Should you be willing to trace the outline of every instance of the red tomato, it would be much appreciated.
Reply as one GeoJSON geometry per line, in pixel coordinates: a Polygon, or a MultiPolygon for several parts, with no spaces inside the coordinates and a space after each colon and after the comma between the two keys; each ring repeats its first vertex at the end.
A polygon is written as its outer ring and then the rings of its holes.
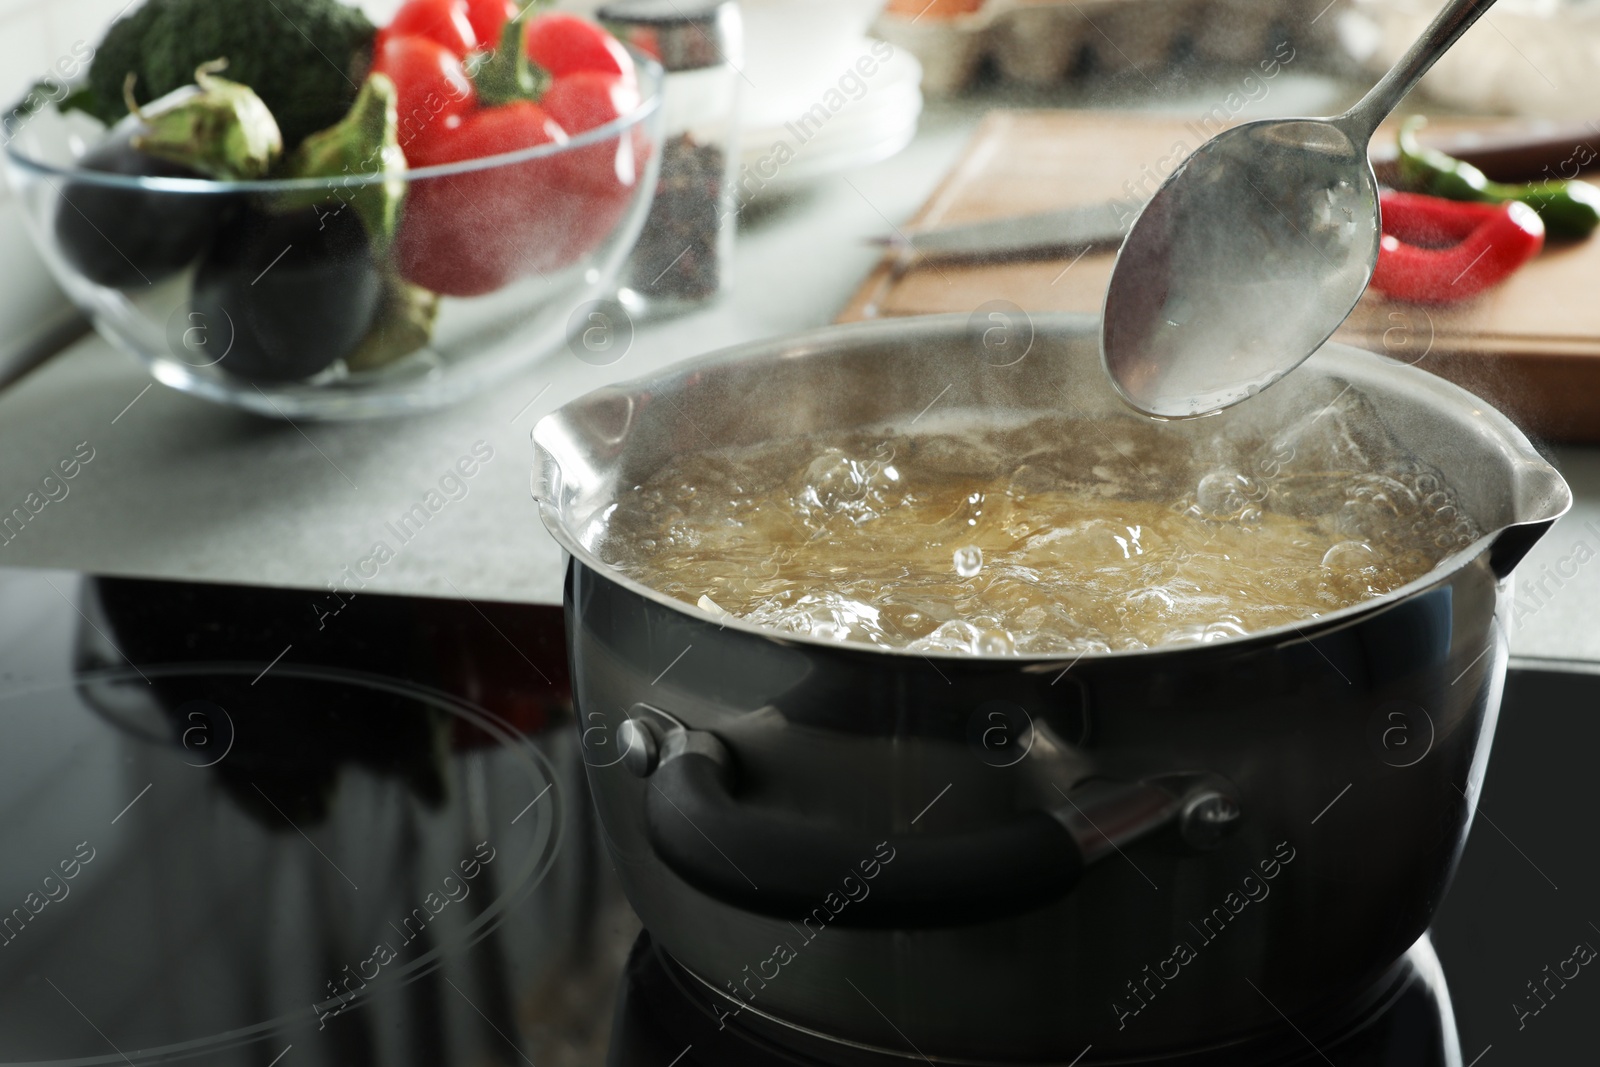
{"type": "MultiPolygon", "coordinates": [[[[561,188],[583,199],[588,208],[573,219],[570,240],[587,251],[597,247],[620,221],[642,177],[649,158],[649,142],[644,131],[637,124],[623,134],[562,153],[555,161],[553,178],[561,188]]],[[[555,79],[539,103],[572,136],[604,125],[632,112],[640,103],[640,94],[631,79],[590,71],[582,71],[555,79]]]]}
{"type": "Polygon", "coordinates": [[[633,60],[625,48],[604,28],[584,18],[565,12],[548,12],[538,16],[529,23],[525,36],[527,53],[530,59],[558,79],[580,71],[591,71],[634,78],[633,60]]]}
{"type": "MultiPolygon", "coordinates": [[[[572,240],[573,221],[585,208],[580,198],[560,187],[556,157],[484,168],[446,177],[412,179],[394,252],[404,279],[445,296],[477,296],[498,290],[524,274],[556,269],[577,260],[585,250],[572,240]]],[[[457,127],[423,141],[416,166],[433,166],[505,153],[566,140],[566,134],[537,103],[517,102],[469,114],[457,127]]]]}
{"type": "Polygon", "coordinates": [[[386,27],[379,31],[376,43],[379,50],[388,39],[407,37],[423,37],[431,39],[446,47],[460,59],[476,48],[480,42],[468,17],[465,0],[406,0],[386,27]]]}
{"type": "Polygon", "coordinates": [[[409,162],[416,166],[416,155],[421,143],[453,125],[477,105],[474,90],[460,60],[444,46],[427,37],[394,37],[383,42],[378,48],[372,70],[386,74],[397,87],[398,138],[409,162]]]}
{"type": "Polygon", "coordinates": [[[473,29],[480,48],[491,49],[497,47],[505,24],[518,13],[520,7],[512,0],[464,0],[467,18],[473,29]]]}

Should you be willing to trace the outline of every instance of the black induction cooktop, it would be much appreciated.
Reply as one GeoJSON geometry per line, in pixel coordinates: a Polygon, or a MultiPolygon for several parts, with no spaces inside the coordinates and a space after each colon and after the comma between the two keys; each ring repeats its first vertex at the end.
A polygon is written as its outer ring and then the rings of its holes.
{"type": "MultiPolygon", "coordinates": [[[[678,1067],[849,1062],[825,1041],[771,1027],[722,1029],[693,981],[655,947],[617,890],[585,790],[580,730],[570,706],[560,609],[549,607],[0,570],[0,1064],[479,1065],[678,1067]]],[[[1587,966],[1600,942],[1600,859],[1595,856],[1592,753],[1600,750],[1600,674],[1570,665],[1523,660],[1512,669],[1478,822],[1429,946],[1424,940],[1340,1035],[1313,1044],[1288,1020],[1268,1063],[1466,1067],[1591,1062],[1600,983],[1587,966]]],[[[908,1034],[905,1063],[923,1062],[908,1034]]]]}

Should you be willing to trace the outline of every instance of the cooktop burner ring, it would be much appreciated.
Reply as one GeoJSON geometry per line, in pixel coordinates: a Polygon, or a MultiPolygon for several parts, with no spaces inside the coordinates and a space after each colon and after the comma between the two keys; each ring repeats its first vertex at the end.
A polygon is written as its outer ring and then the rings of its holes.
{"type": "Polygon", "coordinates": [[[1429,938],[1425,936],[1371,984],[1323,1014],[1319,1027],[1309,1039],[1298,1028],[1242,1038],[1237,1041],[1179,1052],[1167,1057],[1110,1058],[1092,1057],[1090,1046],[1076,1058],[1033,1062],[978,1060],[926,1054],[920,1050],[887,1048],[839,1037],[774,1015],[727,994],[677,961],[658,943],[644,934],[634,951],[659,969],[688,1005],[714,1026],[719,1020],[717,1004],[741,1009],[740,1019],[727,1025],[742,1038],[789,1062],[846,1067],[890,1067],[931,1062],[952,1067],[1232,1067],[1272,1067],[1285,1064],[1306,1065],[1323,1062],[1323,1049],[1337,1049],[1360,1039],[1383,1020],[1419,984],[1441,1000],[1444,1012],[1451,1010],[1443,972],[1429,938]],[[753,1026],[746,1014],[758,1020],[753,1026]]]}
{"type": "MultiPolygon", "coordinates": [[[[532,819],[522,819],[514,837],[505,825],[489,826],[487,819],[461,818],[479,825],[455,828],[463,836],[459,853],[473,859],[469,840],[478,840],[478,832],[491,833],[500,847],[493,880],[476,884],[491,889],[491,898],[473,902],[468,919],[463,919],[458,905],[449,925],[437,924],[418,929],[414,948],[423,949],[414,958],[405,958],[405,949],[413,945],[412,938],[392,942],[401,946],[401,957],[381,966],[381,976],[351,993],[314,1001],[308,996],[303,1006],[286,1006],[270,1015],[199,1034],[177,1034],[177,1040],[116,1044],[120,1051],[95,1056],[84,1045],[62,1057],[51,1048],[9,1049],[0,1041],[0,1063],[12,1062],[18,1052],[24,1062],[48,1063],[55,1067],[128,1063],[127,1053],[139,1064],[210,1055],[292,1032],[322,1012],[329,1027],[337,1025],[337,1015],[346,1011],[359,1012],[376,997],[406,989],[494,935],[514,909],[544,884],[562,851],[569,829],[567,783],[546,754],[493,712],[448,693],[393,676],[318,665],[238,660],[165,663],[141,666],[106,666],[76,672],[64,678],[30,681],[0,690],[0,721],[9,714],[25,717],[42,710],[70,721],[75,708],[92,713],[81,721],[102,723],[112,728],[123,743],[110,742],[116,752],[130,742],[140,751],[159,793],[161,763],[166,763],[166,782],[182,782],[192,800],[201,788],[179,776],[210,776],[245,765],[247,777],[284,770],[281,761],[248,766],[248,744],[234,745],[248,724],[262,722],[259,714],[238,719],[223,702],[209,702],[220,715],[208,727],[226,727],[207,743],[211,750],[203,753],[187,741],[187,720],[171,718],[195,701],[172,708],[162,706],[173,698],[155,691],[164,683],[204,687],[208,679],[238,693],[259,682],[255,692],[270,703],[273,692],[305,693],[308,685],[336,694],[331,702],[361,708],[362,696],[379,695],[382,708],[409,707],[430,710],[439,730],[451,735],[451,742],[442,749],[450,784],[464,795],[455,804],[465,809],[477,807],[473,793],[487,775],[497,788],[525,780],[526,812],[542,799],[547,809],[532,819]]],[[[52,997],[66,1020],[72,1012],[101,1021],[102,1011],[82,999],[82,990],[92,984],[82,980],[77,988],[62,988],[69,980],[44,968],[29,968],[18,992],[31,988],[41,991],[44,1004],[52,997]]],[[[150,808],[144,794],[136,784],[122,800],[133,801],[120,811],[104,812],[112,827],[97,843],[105,850],[112,832],[124,831],[150,808]],[[145,811],[136,805],[145,798],[145,811]]],[[[297,831],[316,851],[307,862],[315,864],[322,849],[288,814],[283,816],[289,827],[276,827],[285,841],[297,831]]],[[[78,746],[107,746],[106,735],[79,729],[78,738],[63,755],[72,755],[78,746]]],[[[391,795],[405,792],[376,774],[362,774],[362,784],[391,795]]],[[[322,858],[348,882],[346,857],[335,852],[341,864],[323,854],[322,858]]],[[[237,823],[238,808],[222,804],[218,808],[237,823]]],[[[205,786],[213,796],[225,793],[212,777],[205,786]]],[[[389,908],[394,901],[383,901],[385,887],[380,884],[378,909],[389,908]]],[[[83,908],[79,901],[63,898],[59,908],[83,908]]],[[[84,879],[76,888],[94,890],[91,879],[84,879]]],[[[258,786],[257,790],[275,809],[279,805],[258,786]]],[[[259,835],[269,848],[275,840],[270,833],[259,835]]],[[[377,953],[362,961],[356,954],[362,968],[373,963],[377,953]]],[[[421,907],[432,912],[435,893],[421,907]]],[[[340,765],[335,773],[350,775],[349,765],[340,765]]],[[[445,867],[446,874],[456,874],[458,892],[463,884],[455,871],[445,867]]],[[[315,749],[317,738],[308,738],[305,747],[315,749]]],[[[338,795],[328,801],[337,815],[338,795]]],[[[311,835],[322,833],[323,827],[310,826],[311,835]]],[[[94,1031],[88,1029],[86,1042],[93,1044],[94,1031]]],[[[292,804],[280,796],[279,800],[293,812],[292,804]]],[[[47,752],[34,755],[44,759],[57,753],[47,752]]],[[[349,786],[342,782],[337,786],[348,794],[349,786]]],[[[84,921],[79,912],[70,921],[84,921]]],[[[264,929],[273,920],[262,918],[264,929]]],[[[469,885],[462,899],[472,893],[469,885]]]]}
{"type": "MultiPolygon", "coordinates": [[[[519,744],[520,734],[492,712],[452,694],[412,681],[402,681],[390,675],[322,665],[239,660],[231,661],[182,661],[134,667],[130,665],[97,667],[75,671],[67,682],[53,680],[0,689],[0,705],[14,698],[61,689],[66,684],[80,690],[83,683],[149,681],[158,678],[177,678],[197,674],[245,676],[259,682],[269,670],[276,676],[349,684],[404,697],[413,697],[470,722],[507,746],[519,744]]],[[[90,709],[110,724],[152,744],[172,744],[174,738],[123,721],[103,705],[86,699],[90,709]]]]}

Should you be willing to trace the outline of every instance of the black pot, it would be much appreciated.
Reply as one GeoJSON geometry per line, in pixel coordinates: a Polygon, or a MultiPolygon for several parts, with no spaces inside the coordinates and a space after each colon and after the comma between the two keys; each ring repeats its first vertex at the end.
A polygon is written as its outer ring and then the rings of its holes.
{"type": "Polygon", "coordinates": [[[1246,1041],[1294,1017],[1310,1035],[1382,976],[1425,931],[1458,862],[1483,776],[1503,682],[1510,569],[1571,502],[1566,485],[1511,424],[1469,394],[1424,372],[1334,344],[1265,396],[1217,419],[1169,425],[1175,448],[1236,421],[1282,419],[1346,386],[1361,390],[1400,441],[1442,471],[1486,536],[1404,589],[1311,622],[1217,643],[1059,658],[919,654],[787,636],[709,615],[621,576],[591,552],[590,522],[680,450],[751,443],[813,430],[907,425],[943,387],[942,412],[1111,412],[1117,407],[1098,365],[1094,320],[1067,315],[1038,320],[1027,358],[996,367],[965,316],[840,327],[709,356],[656,379],[599,390],[549,416],[536,427],[536,492],[546,524],[571,555],[566,587],[569,651],[592,788],[627,895],[654,937],[684,968],[724,996],[729,1023],[748,1014],[900,1055],[993,1062],[1118,1062],[1246,1041]]]}

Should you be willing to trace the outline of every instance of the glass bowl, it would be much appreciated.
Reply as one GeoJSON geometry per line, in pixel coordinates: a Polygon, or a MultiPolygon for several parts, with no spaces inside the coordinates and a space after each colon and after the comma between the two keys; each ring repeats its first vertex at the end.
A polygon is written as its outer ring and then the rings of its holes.
{"type": "Polygon", "coordinates": [[[638,238],[657,181],[661,146],[661,67],[636,52],[641,105],[627,116],[557,144],[406,172],[399,230],[386,250],[376,247],[349,204],[381,175],[233,182],[107,173],[78,165],[107,134],[98,121],[49,107],[23,119],[14,114],[4,155],[7,177],[21,204],[28,231],[56,279],[104,337],[139,358],[161,383],[222,403],[281,418],[357,418],[437,408],[481,391],[560,346],[574,331],[594,328],[592,313],[638,238]]]}

